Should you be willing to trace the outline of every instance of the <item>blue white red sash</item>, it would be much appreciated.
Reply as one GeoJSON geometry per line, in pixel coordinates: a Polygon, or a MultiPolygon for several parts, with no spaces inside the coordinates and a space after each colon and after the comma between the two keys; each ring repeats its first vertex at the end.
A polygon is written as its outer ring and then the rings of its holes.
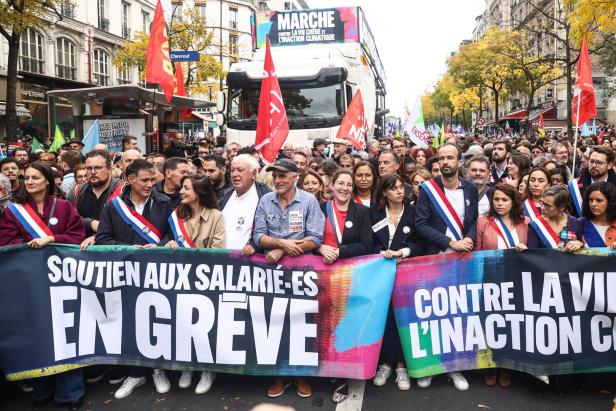
{"type": "Polygon", "coordinates": [[[499,216],[497,216],[488,220],[490,225],[502,239],[507,249],[515,248],[515,242],[512,233],[506,225],[499,216]]]}
{"type": "Polygon", "coordinates": [[[524,212],[525,216],[529,217],[532,221],[533,220],[542,216],[538,209],[534,203],[531,199],[526,199],[523,204],[524,212]]]}
{"type": "Polygon", "coordinates": [[[342,245],[342,232],[338,223],[338,220],[336,215],[335,210],[333,210],[332,201],[328,201],[326,205],[326,209],[329,222],[332,230],[335,234],[338,242],[338,245],[342,245]]]}
{"type": "Polygon", "coordinates": [[[533,228],[547,249],[548,248],[557,248],[559,243],[559,237],[543,217],[539,216],[539,217],[535,219],[531,219],[530,224],[533,228]]]}
{"type": "Polygon", "coordinates": [[[457,241],[463,240],[463,225],[454,209],[447,198],[443,191],[434,179],[423,182],[421,186],[425,191],[441,217],[457,241]]]}
{"type": "Polygon", "coordinates": [[[13,214],[25,230],[35,239],[53,236],[53,234],[48,226],[44,223],[33,209],[27,204],[9,204],[7,207],[13,214]]]}
{"type": "Polygon", "coordinates": [[[583,202],[581,193],[579,189],[578,181],[575,179],[571,179],[573,180],[569,180],[568,185],[572,200],[577,212],[580,217],[582,216],[582,206],[583,202]]]}
{"type": "Polygon", "coordinates": [[[120,196],[116,196],[111,202],[123,220],[139,235],[150,244],[158,244],[161,240],[161,235],[158,229],[152,225],[149,221],[127,205],[121,198],[120,196]]]}
{"type": "Polygon", "coordinates": [[[196,248],[195,244],[191,240],[187,230],[182,219],[178,217],[176,208],[169,217],[168,220],[176,242],[180,247],[185,248],[196,248]]]}
{"type": "Polygon", "coordinates": [[[584,241],[588,246],[592,248],[603,247],[607,246],[604,239],[598,231],[595,226],[590,220],[584,219],[583,224],[584,224],[583,229],[583,233],[584,241]]]}

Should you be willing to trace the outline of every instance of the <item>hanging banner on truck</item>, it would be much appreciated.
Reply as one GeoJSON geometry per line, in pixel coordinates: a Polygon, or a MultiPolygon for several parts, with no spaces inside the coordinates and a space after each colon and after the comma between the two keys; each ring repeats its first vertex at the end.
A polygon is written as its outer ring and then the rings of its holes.
{"type": "Polygon", "coordinates": [[[310,376],[367,379],[375,374],[395,272],[395,262],[377,255],[343,260],[327,266],[316,256],[286,257],[277,264],[267,263],[263,256],[243,257],[237,252],[225,250],[186,249],[173,252],[165,248],[139,250],[132,247],[96,246],[82,253],[77,246],[52,245],[36,250],[21,245],[0,248],[2,286],[0,290],[0,365],[10,380],[45,376],[82,366],[100,364],[120,364],[182,370],[209,370],[236,374],[310,376]]]}
{"type": "Polygon", "coordinates": [[[592,249],[575,255],[553,250],[532,250],[522,253],[498,250],[463,254],[444,254],[410,259],[398,266],[392,302],[409,374],[417,378],[448,372],[496,367],[517,370],[537,375],[548,375],[616,371],[616,282],[616,253],[607,249],[592,249]]]}
{"type": "Polygon", "coordinates": [[[358,7],[339,7],[338,8],[322,9],[296,10],[280,12],[272,11],[256,13],[256,29],[252,32],[256,35],[255,48],[265,48],[265,39],[269,34],[271,46],[311,44],[342,43],[348,42],[357,43],[359,39],[358,26],[358,7]]]}

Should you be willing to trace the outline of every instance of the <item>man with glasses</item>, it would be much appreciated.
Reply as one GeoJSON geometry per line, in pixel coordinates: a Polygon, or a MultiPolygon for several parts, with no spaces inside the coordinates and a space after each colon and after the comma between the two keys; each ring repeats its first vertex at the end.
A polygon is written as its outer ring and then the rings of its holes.
{"type": "Polygon", "coordinates": [[[393,139],[392,146],[392,151],[397,154],[396,155],[400,157],[407,154],[407,144],[406,140],[402,137],[396,137],[393,139]]]}
{"type": "Polygon", "coordinates": [[[112,198],[112,194],[121,191],[121,180],[111,176],[111,160],[107,152],[100,150],[93,150],[86,155],[85,164],[86,178],[86,182],[78,186],[68,194],[68,199],[76,208],[86,228],[86,238],[81,245],[83,250],[94,243],[94,236],[98,228],[99,220],[104,205],[112,198]]]}
{"type": "Polygon", "coordinates": [[[590,184],[600,182],[607,182],[616,185],[616,174],[612,168],[615,158],[615,154],[613,150],[606,146],[594,146],[591,150],[588,162],[588,167],[586,170],[582,170],[579,179],[577,180],[582,198],[586,189],[590,184]]]}

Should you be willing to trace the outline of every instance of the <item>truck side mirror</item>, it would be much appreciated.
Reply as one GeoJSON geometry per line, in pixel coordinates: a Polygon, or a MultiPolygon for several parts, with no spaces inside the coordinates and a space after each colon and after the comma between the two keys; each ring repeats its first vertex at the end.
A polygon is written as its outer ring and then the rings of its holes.
{"type": "Polygon", "coordinates": [[[223,126],[226,122],[226,118],[225,118],[224,114],[220,113],[216,114],[215,115],[215,119],[216,123],[219,127],[223,126]]]}
{"type": "Polygon", "coordinates": [[[224,112],[225,107],[226,103],[226,96],[224,92],[220,91],[216,93],[216,110],[220,113],[224,112]]]}

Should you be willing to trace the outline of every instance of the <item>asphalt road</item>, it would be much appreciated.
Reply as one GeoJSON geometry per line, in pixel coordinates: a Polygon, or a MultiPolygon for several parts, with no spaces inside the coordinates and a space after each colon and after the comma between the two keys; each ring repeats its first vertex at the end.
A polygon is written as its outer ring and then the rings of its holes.
{"type": "MultiPolygon", "coordinates": [[[[299,398],[290,387],[284,395],[270,402],[293,407],[297,410],[330,410],[334,411],[377,410],[519,410],[523,411],[548,410],[567,410],[586,411],[611,410],[616,388],[616,379],[611,375],[585,375],[563,384],[567,386],[564,396],[552,388],[547,388],[524,374],[514,374],[512,386],[508,389],[484,386],[482,374],[476,372],[465,373],[471,385],[470,391],[464,392],[457,391],[445,376],[435,378],[431,387],[424,389],[417,388],[414,380],[410,391],[404,392],[398,390],[391,379],[385,387],[377,388],[370,383],[354,382],[351,387],[351,398],[336,407],[330,400],[329,382],[324,379],[313,379],[313,396],[307,399],[299,398]]],[[[195,395],[192,389],[177,389],[177,374],[172,378],[173,388],[169,393],[162,395],[156,393],[151,382],[139,388],[128,398],[121,400],[113,399],[114,387],[105,382],[89,385],[86,400],[82,410],[105,411],[151,410],[157,411],[204,410],[249,410],[257,404],[268,401],[265,392],[270,380],[266,378],[220,375],[209,393],[202,395],[195,395]]],[[[29,395],[10,385],[0,396],[0,410],[19,411],[32,409],[29,395]]],[[[50,404],[42,409],[46,411],[65,410],[65,407],[50,404]]]]}

